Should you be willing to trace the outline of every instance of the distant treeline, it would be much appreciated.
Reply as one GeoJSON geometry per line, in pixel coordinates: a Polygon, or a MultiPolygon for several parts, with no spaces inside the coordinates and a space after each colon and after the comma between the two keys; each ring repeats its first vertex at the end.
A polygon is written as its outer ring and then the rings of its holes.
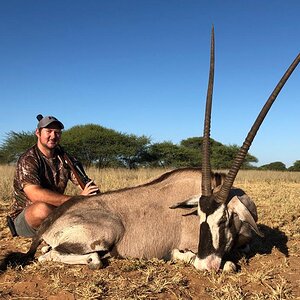
{"type": "MultiPolygon", "coordinates": [[[[143,167],[197,167],[201,166],[202,159],[201,155],[202,137],[192,137],[181,141],[178,145],[168,141],[157,143],[152,143],[149,137],[123,133],[94,124],[88,124],[86,125],[77,125],[63,132],[61,144],[67,152],[74,156],[87,166],[93,166],[101,168],[114,167],[134,168],[143,167]]],[[[12,131],[8,133],[6,138],[0,147],[0,164],[15,163],[20,155],[27,149],[36,143],[36,137],[34,132],[16,132],[12,131]]],[[[226,145],[211,139],[211,163],[213,169],[226,169],[230,168],[233,160],[239,149],[238,145],[226,145]]],[[[288,170],[282,162],[275,162],[270,164],[259,167],[259,169],[282,170],[288,170]]],[[[250,164],[257,162],[257,158],[248,153],[242,168],[245,169],[256,169],[250,164]]],[[[300,171],[300,161],[297,161],[289,170],[300,171]]]]}

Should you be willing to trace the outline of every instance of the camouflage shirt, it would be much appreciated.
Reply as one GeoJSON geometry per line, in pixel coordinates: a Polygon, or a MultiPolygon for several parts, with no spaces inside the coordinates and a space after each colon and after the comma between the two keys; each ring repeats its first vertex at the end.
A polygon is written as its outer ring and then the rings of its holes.
{"type": "Polygon", "coordinates": [[[14,218],[28,205],[32,204],[31,200],[29,200],[24,192],[24,187],[27,185],[38,185],[44,188],[63,194],[69,179],[77,186],[77,182],[70,170],[56,153],[53,158],[47,158],[38,148],[36,144],[23,154],[20,157],[17,163],[14,180],[14,199],[12,205],[12,211],[11,216],[14,218]]]}

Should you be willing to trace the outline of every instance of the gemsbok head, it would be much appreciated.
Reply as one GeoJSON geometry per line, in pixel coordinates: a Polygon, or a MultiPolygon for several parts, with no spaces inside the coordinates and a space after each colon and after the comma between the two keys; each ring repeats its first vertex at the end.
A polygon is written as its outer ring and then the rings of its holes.
{"type": "Polygon", "coordinates": [[[193,263],[197,269],[216,270],[220,268],[223,255],[229,251],[234,245],[239,242],[237,235],[234,216],[238,215],[240,220],[247,223],[256,233],[260,234],[255,221],[240,199],[237,196],[230,200],[229,194],[235,179],[256,134],[265,117],[280,91],[300,61],[300,53],[296,58],[279,82],[262,109],[237,154],[223,184],[214,190],[212,190],[210,176],[211,172],[210,157],[210,126],[214,76],[214,28],[212,28],[211,41],[210,66],[208,89],[207,94],[204,125],[202,157],[202,175],[203,175],[201,187],[202,193],[198,203],[198,213],[200,217],[200,227],[198,251],[193,263]]]}

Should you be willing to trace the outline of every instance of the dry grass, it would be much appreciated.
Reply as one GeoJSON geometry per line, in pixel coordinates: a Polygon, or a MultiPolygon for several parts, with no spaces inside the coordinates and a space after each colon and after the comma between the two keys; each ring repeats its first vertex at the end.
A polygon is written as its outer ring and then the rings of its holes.
{"type": "MultiPolygon", "coordinates": [[[[104,269],[92,271],[84,266],[71,266],[48,262],[44,264],[34,263],[19,270],[9,268],[6,272],[0,275],[0,299],[47,299],[51,300],[78,299],[226,299],[234,300],[243,299],[266,299],[271,300],[300,299],[300,229],[300,173],[284,172],[252,171],[241,171],[236,180],[235,185],[244,189],[257,203],[259,218],[259,228],[265,235],[265,239],[256,237],[251,245],[251,252],[246,258],[238,254],[236,258],[239,266],[239,272],[235,274],[211,273],[197,271],[191,266],[181,263],[176,264],[168,263],[158,260],[110,259],[104,269]]],[[[14,170],[14,166],[0,166],[1,177],[0,184],[1,207],[0,214],[0,255],[10,250],[26,251],[30,243],[30,239],[18,238],[11,239],[5,223],[5,216],[12,197],[12,181],[14,170]]],[[[108,169],[104,170],[88,169],[88,174],[100,187],[104,191],[140,184],[162,173],[160,169],[124,170],[118,170],[108,169]]],[[[67,192],[75,194],[78,190],[70,185],[67,192]]]]}
{"type": "Polygon", "coordinates": [[[15,169],[14,166],[8,165],[0,165],[0,172],[1,176],[0,185],[0,205],[2,201],[3,202],[7,202],[11,200],[13,193],[13,178],[15,169]]]}

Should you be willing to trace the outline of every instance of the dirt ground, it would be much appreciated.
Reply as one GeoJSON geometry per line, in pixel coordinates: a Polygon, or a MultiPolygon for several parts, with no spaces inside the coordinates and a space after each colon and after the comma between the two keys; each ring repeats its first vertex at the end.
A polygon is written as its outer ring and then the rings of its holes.
{"type": "MultiPolygon", "coordinates": [[[[40,263],[36,261],[22,268],[14,269],[10,267],[4,272],[0,273],[0,299],[43,299],[52,300],[83,299],[232,299],[300,299],[300,182],[267,181],[259,182],[242,182],[238,184],[256,201],[259,217],[258,228],[265,234],[264,238],[256,236],[250,246],[252,251],[245,257],[238,253],[233,253],[230,259],[236,262],[238,266],[238,272],[233,274],[200,272],[191,266],[182,263],[166,262],[160,260],[108,259],[103,269],[93,271],[84,266],[75,266],[52,262],[40,263]]],[[[6,224],[7,204],[0,204],[0,257],[11,251],[27,252],[31,240],[19,237],[12,238],[6,224]]],[[[40,249],[36,256],[40,255],[40,249]]]]}

